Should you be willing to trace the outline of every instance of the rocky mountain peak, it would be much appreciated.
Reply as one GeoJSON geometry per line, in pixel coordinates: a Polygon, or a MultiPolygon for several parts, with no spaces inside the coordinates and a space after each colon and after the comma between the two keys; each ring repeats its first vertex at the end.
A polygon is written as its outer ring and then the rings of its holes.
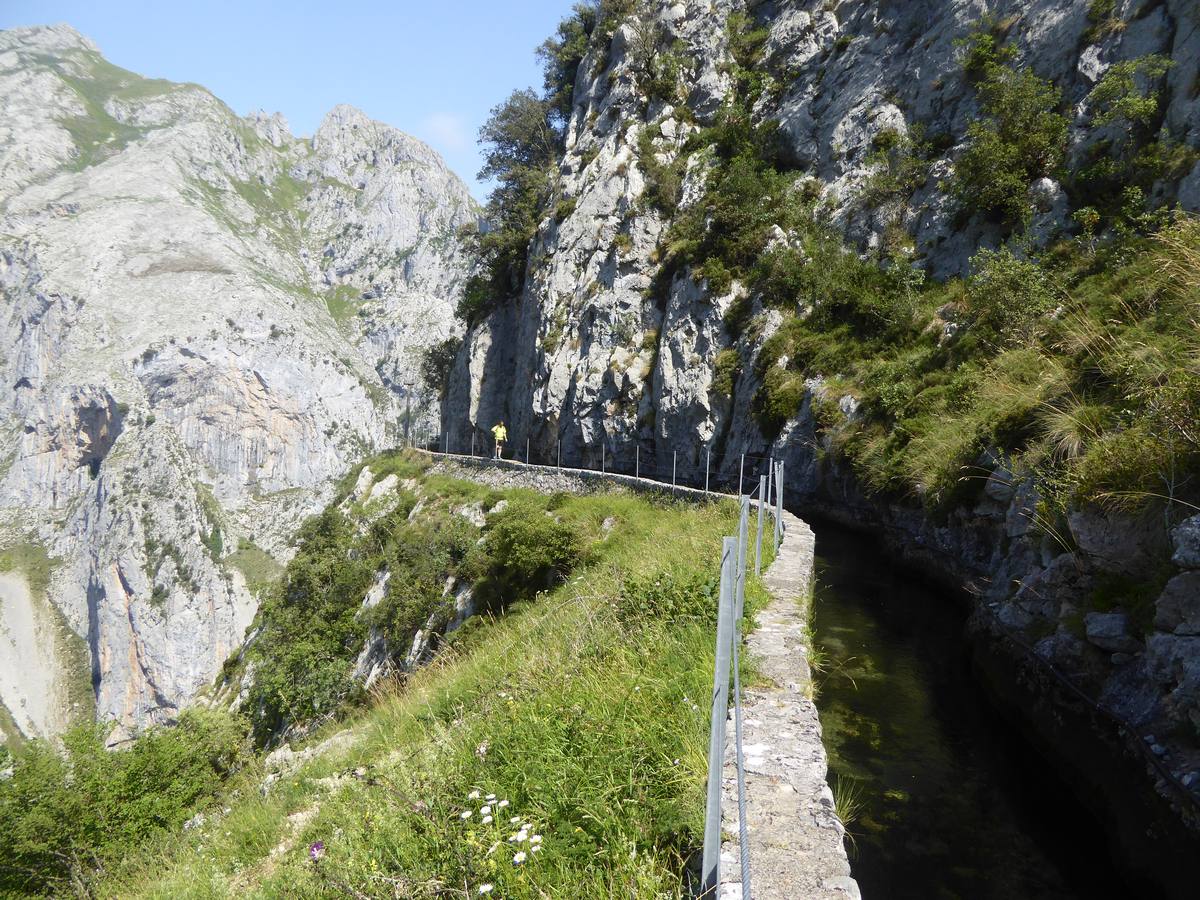
{"type": "Polygon", "coordinates": [[[68,24],[59,23],[51,25],[37,25],[0,31],[0,52],[12,50],[34,53],[62,54],[75,50],[89,51],[99,53],[99,49],[95,43],[68,24]]]}
{"type": "Polygon", "coordinates": [[[455,235],[478,215],[468,190],[432,149],[348,106],[333,109],[312,142],[295,139],[280,114],[239,117],[202,87],[146,78],[113,65],[72,28],[57,26],[0,32],[0,378],[11,390],[0,391],[0,551],[42,560],[50,579],[40,589],[28,575],[18,597],[12,577],[0,583],[0,700],[27,733],[55,732],[70,717],[69,688],[82,674],[101,719],[117,719],[127,728],[172,717],[240,643],[255,606],[256,573],[284,558],[297,523],[322,505],[332,482],[365,453],[391,444],[401,432],[405,396],[426,420],[437,411],[415,377],[423,348],[454,332],[452,312],[468,266],[455,235]],[[31,641],[48,664],[38,673],[21,672],[14,647],[31,641]]]}

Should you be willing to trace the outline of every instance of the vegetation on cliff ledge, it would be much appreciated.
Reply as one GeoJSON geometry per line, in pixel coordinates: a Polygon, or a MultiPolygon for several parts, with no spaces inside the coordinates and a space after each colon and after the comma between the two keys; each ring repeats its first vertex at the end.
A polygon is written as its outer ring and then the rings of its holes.
{"type": "MultiPolygon", "coordinates": [[[[350,896],[429,896],[493,886],[494,897],[683,896],[684,864],[701,842],[716,589],[721,536],[734,530],[737,510],[730,504],[693,505],[616,493],[573,496],[491,488],[429,472],[419,458],[401,454],[368,460],[372,478],[351,477],[329,509],[306,526],[301,547],[260,617],[258,636],[243,661],[251,680],[270,667],[270,690],[253,694],[241,709],[265,723],[255,704],[278,696],[277,710],[306,722],[315,713],[335,719],[308,737],[315,752],[278,770],[250,748],[247,724],[210,711],[135,742],[131,750],[105,753],[97,736],[79,734],[65,762],[45,743],[16,761],[16,778],[0,781],[0,818],[10,839],[0,844],[3,887],[15,894],[82,892],[101,897],[350,896]],[[336,686],[364,633],[346,639],[380,562],[401,585],[369,612],[378,626],[427,609],[425,588],[449,568],[472,581],[485,605],[481,613],[441,641],[428,665],[353,695],[336,686]],[[392,475],[396,510],[382,513],[370,491],[392,475]],[[309,656],[309,669],[291,665],[296,653],[309,656]]],[[[751,612],[766,596],[755,578],[746,597],[751,612]]]]}

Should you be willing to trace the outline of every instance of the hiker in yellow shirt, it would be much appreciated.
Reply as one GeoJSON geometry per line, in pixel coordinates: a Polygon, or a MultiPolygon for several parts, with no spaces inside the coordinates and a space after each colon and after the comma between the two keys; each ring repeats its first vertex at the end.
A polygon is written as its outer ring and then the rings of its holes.
{"type": "Polygon", "coordinates": [[[507,430],[502,420],[491,429],[494,439],[495,449],[493,458],[500,459],[502,455],[503,446],[507,439],[507,430]]]}

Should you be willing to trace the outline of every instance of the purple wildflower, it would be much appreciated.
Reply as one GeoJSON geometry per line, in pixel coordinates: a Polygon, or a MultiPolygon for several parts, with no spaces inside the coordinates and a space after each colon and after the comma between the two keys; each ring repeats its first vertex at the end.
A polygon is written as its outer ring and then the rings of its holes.
{"type": "Polygon", "coordinates": [[[316,841],[310,845],[309,850],[310,859],[315,863],[319,861],[325,854],[325,844],[321,841],[316,841]]]}

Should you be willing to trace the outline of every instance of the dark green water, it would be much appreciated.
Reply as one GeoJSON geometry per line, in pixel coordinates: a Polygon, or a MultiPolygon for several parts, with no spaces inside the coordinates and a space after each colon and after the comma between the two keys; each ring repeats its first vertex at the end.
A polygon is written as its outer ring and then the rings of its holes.
{"type": "Polygon", "coordinates": [[[965,898],[972,900],[1045,900],[1145,896],[1127,887],[1107,857],[1106,842],[1096,823],[1026,744],[997,715],[972,677],[962,635],[966,612],[951,598],[917,580],[911,572],[891,565],[870,539],[827,524],[817,527],[818,586],[814,606],[815,640],[826,656],[817,699],[830,761],[830,782],[858,793],[862,805],[849,829],[855,840],[850,863],[866,900],[965,898]]]}

